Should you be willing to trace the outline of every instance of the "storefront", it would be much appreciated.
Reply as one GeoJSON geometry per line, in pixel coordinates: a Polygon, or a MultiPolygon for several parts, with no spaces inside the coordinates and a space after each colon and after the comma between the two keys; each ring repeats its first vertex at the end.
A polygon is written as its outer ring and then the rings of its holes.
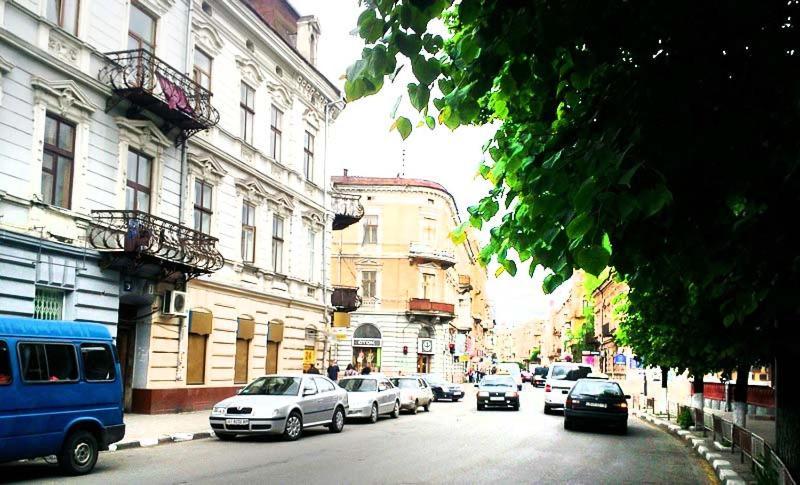
{"type": "Polygon", "coordinates": [[[430,373],[432,366],[432,360],[434,352],[434,339],[425,337],[426,338],[418,338],[417,347],[417,373],[430,373]]]}
{"type": "Polygon", "coordinates": [[[369,367],[372,371],[377,372],[381,370],[382,347],[382,336],[380,330],[372,324],[364,324],[355,329],[352,342],[352,363],[358,372],[361,372],[365,367],[369,367]]]}

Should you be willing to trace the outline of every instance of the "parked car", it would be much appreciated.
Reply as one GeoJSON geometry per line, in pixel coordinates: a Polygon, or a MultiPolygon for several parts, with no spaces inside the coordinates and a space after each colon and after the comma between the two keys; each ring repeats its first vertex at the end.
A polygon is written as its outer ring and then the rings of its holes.
{"type": "Polygon", "coordinates": [[[513,362],[501,362],[495,365],[498,373],[505,373],[510,374],[517,386],[517,390],[522,390],[522,382],[523,384],[520,368],[518,364],[513,362]]]}
{"type": "Polygon", "coordinates": [[[549,368],[545,366],[539,366],[534,369],[533,374],[532,385],[535,387],[545,387],[546,380],[549,368]]]}
{"type": "Polygon", "coordinates": [[[483,410],[487,407],[511,407],[516,411],[520,408],[519,394],[516,383],[510,375],[488,375],[482,379],[478,385],[477,402],[477,411],[483,410]]]}
{"type": "Polygon", "coordinates": [[[364,375],[344,378],[339,381],[339,386],[347,392],[349,407],[347,414],[347,418],[366,418],[374,424],[378,419],[379,415],[388,414],[393,418],[398,418],[400,410],[400,390],[396,387],[384,376],[364,375]]]}
{"type": "Polygon", "coordinates": [[[584,364],[564,362],[557,362],[550,366],[545,386],[544,413],[549,414],[555,408],[563,408],[568,393],[577,380],[585,377],[592,372],[591,366],[584,364]]]}
{"type": "Polygon", "coordinates": [[[40,320],[24,318],[0,318],[0,463],[55,454],[62,471],[75,476],[88,473],[95,467],[99,453],[124,437],[121,372],[118,359],[108,327],[100,324],[40,320]]]}
{"type": "Polygon", "coordinates": [[[448,382],[438,375],[430,374],[424,374],[420,376],[429,384],[433,395],[434,402],[443,399],[447,399],[456,402],[465,396],[464,392],[461,386],[457,384],[448,382]]]}
{"type": "Polygon", "coordinates": [[[209,419],[211,427],[220,440],[229,440],[239,435],[283,434],[286,439],[292,441],[300,438],[305,428],[316,426],[326,426],[333,432],[338,433],[343,430],[348,407],[348,393],[325,376],[303,374],[305,375],[269,375],[257,378],[235,395],[216,404],[213,408],[209,419]]]}
{"type": "Polygon", "coordinates": [[[624,394],[618,383],[599,379],[585,378],[577,381],[567,396],[564,409],[564,428],[568,430],[573,429],[579,424],[593,422],[612,426],[623,434],[627,432],[628,407],[626,400],[631,397],[624,394]]]}
{"type": "Polygon", "coordinates": [[[525,383],[525,382],[532,383],[533,374],[530,372],[526,370],[521,370],[521,374],[522,382],[525,383]]]}
{"type": "Polygon", "coordinates": [[[418,413],[418,409],[421,405],[425,411],[429,411],[433,396],[430,386],[420,377],[409,376],[407,377],[397,377],[389,379],[393,385],[400,389],[400,401],[402,410],[407,410],[414,414],[418,413]]]}

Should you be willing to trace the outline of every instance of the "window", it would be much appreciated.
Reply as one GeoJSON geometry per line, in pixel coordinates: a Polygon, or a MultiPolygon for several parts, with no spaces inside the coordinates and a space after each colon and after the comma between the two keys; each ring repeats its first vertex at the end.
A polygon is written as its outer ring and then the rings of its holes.
{"type": "Polygon", "coordinates": [[[128,156],[126,196],[126,210],[136,210],[144,212],[150,212],[151,184],[152,159],[129,149],[128,156]]]}
{"type": "Polygon", "coordinates": [[[69,382],[78,380],[78,369],[75,348],[68,344],[54,344],[20,343],[19,348],[20,367],[23,380],[30,382],[69,382]]]}
{"type": "Polygon", "coordinates": [[[309,281],[313,281],[315,278],[315,262],[316,254],[315,252],[317,235],[313,228],[308,228],[308,234],[307,238],[309,261],[309,273],[308,277],[309,281]]]}
{"type": "Polygon", "coordinates": [[[312,181],[314,173],[313,174],[314,166],[314,135],[306,130],[304,140],[304,173],[307,180],[312,181]]]}
{"type": "Polygon", "coordinates": [[[46,117],[41,182],[41,192],[45,203],[69,209],[71,205],[71,193],[74,163],[75,126],[48,113],[46,117]]]}
{"type": "Polygon", "coordinates": [[[128,49],[142,49],[154,53],[156,30],[156,19],[150,14],[141,9],[136,3],[132,3],[130,11],[128,42],[128,49]]]}
{"type": "Polygon", "coordinates": [[[256,231],[255,224],[255,205],[245,202],[242,207],[242,219],[241,242],[241,255],[244,262],[254,262],[255,242],[255,235],[256,231]]]}
{"type": "Polygon", "coordinates": [[[378,215],[368,215],[364,217],[364,231],[363,244],[377,244],[378,222],[378,215]]]}
{"type": "Polygon", "coordinates": [[[316,378],[315,376],[314,380],[318,388],[320,393],[334,391],[335,389],[334,385],[329,381],[323,378],[316,378]]]}
{"type": "Polygon", "coordinates": [[[207,90],[211,91],[211,73],[212,61],[211,57],[201,50],[196,48],[194,52],[194,57],[193,78],[196,83],[207,90]]]}
{"type": "Polygon", "coordinates": [[[194,225],[195,230],[206,234],[210,234],[210,230],[211,218],[213,214],[212,205],[212,193],[213,187],[205,181],[199,180],[195,180],[194,225]]]}
{"type": "Polygon", "coordinates": [[[435,274],[423,274],[423,299],[432,299],[434,291],[435,283],[435,274]]]}
{"type": "Polygon", "coordinates": [[[281,157],[282,133],[282,124],[283,112],[273,105],[271,106],[270,139],[270,154],[273,159],[280,161],[281,157]]]}
{"type": "Polygon", "coordinates": [[[86,381],[113,381],[115,378],[115,363],[111,349],[108,345],[100,344],[84,344],[80,345],[85,377],[86,381]]]}
{"type": "Polygon", "coordinates": [[[436,235],[436,223],[435,219],[426,217],[423,220],[423,240],[428,243],[434,243],[436,235]]]}
{"type": "Polygon", "coordinates": [[[37,287],[35,291],[34,304],[34,318],[45,320],[61,320],[63,315],[64,293],[59,290],[41,287],[37,287]]]}
{"type": "Polygon", "coordinates": [[[234,373],[234,384],[242,384],[247,383],[248,377],[249,340],[241,338],[237,338],[236,341],[235,366],[234,373]]]}
{"type": "Polygon", "coordinates": [[[11,367],[10,360],[10,356],[8,347],[5,341],[0,341],[0,385],[9,385],[12,381],[11,367]]]}
{"type": "Polygon", "coordinates": [[[255,90],[245,83],[241,83],[240,96],[240,115],[241,136],[245,142],[252,145],[253,141],[254,107],[255,90]]]}
{"type": "Polygon", "coordinates": [[[362,271],[362,292],[365,298],[376,298],[376,271],[362,271]]]}
{"type": "Polygon", "coordinates": [[[284,232],[284,220],[282,216],[275,215],[273,219],[272,255],[273,271],[277,273],[283,273],[283,254],[284,232]]]}
{"type": "Polygon", "coordinates": [[[47,19],[53,22],[72,35],[77,35],[78,29],[78,18],[79,14],[80,0],[47,0],[47,19]]]}

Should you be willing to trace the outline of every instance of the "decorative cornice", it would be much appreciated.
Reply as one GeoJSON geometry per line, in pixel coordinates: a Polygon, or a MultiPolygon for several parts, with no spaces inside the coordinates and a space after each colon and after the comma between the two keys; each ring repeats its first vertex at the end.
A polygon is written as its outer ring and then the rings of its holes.
{"type": "Polygon", "coordinates": [[[308,124],[312,126],[316,129],[320,129],[324,122],[318,111],[312,107],[310,107],[305,110],[303,114],[303,118],[308,124]]]}
{"type": "Polygon", "coordinates": [[[1,55],[0,58],[0,76],[6,74],[12,70],[15,66],[14,64],[9,61],[5,60],[1,55]]]}
{"type": "Polygon", "coordinates": [[[293,212],[294,208],[294,202],[283,194],[279,193],[277,194],[270,194],[269,199],[270,204],[274,210],[280,210],[284,212],[293,212]]]}
{"type": "Polygon", "coordinates": [[[292,97],[288,88],[281,83],[271,81],[267,81],[267,87],[273,100],[277,106],[287,110],[291,108],[292,104],[292,97]]]}
{"type": "Polygon", "coordinates": [[[301,92],[312,106],[316,106],[321,109],[324,109],[325,98],[318,89],[301,74],[298,74],[296,78],[297,86],[301,92]]]}
{"type": "Polygon", "coordinates": [[[175,0],[137,0],[137,3],[141,4],[143,7],[159,17],[163,17],[172,7],[175,3],[175,0]]]}
{"type": "Polygon", "coordinates": [[[147,151],[147,148],[154,145],[163,149],[171,145],[170,140],[166,137],[162,133],[155,124],[148,120],[135,120],[124,117],[115,117],[114,119],[120,131],[120,139],[124,140],[140,149],[147,151]]]}
{"type": "Polygon", "coordinates": [[[248,200],[261,203],[260,202],[268,198],[270,195],[262,183],[256,179],[236,179],[234,182],[238,193],[248,200]]]}
{"type": "Polygon", "coordinates": [[[320,226],[324,225],[322,214],[316,211],[312,210],[307,210],[302,213],[302,218],[308,222],[320,226]]]}
{"type": "Polygon", "coordinates": [[[236,55],[235,60],[236,64],[240,71],[244,79],[252,83],[254,88],[265,80],[264,75],[256,62],[248,57],[240,56],[236,55]]]}
{"type": "Polygon", "coordinates": [[[58,110],[62,116],[66,116],[70,111],[77,110],[82,112],[84,116],[88,116],[99,108],[82,91],[74,81],[68,80],[49,81],[37,76],[31,76],[30,84],[34,91],[34,99],[39,102],[43,102],[49,105],[51,109],[58,110]]]}
{"type": "Polygon", "coordinates": [[[211,24],[196,16],[192,20],[192,24],[194,32],[196,44],[212,56],[215,57],[220,53],[224,45],[224,43],[221,36],[215,27],[211,24]]]}
{"type": "Polygon", "coordinates": [[[187,157],[190,167],[193,167],[196,172],[203,177],[218,181],[226,175],[227,173],[219,162],[214,157],[207,155],[201,155],[190,152],[187,157]]]}

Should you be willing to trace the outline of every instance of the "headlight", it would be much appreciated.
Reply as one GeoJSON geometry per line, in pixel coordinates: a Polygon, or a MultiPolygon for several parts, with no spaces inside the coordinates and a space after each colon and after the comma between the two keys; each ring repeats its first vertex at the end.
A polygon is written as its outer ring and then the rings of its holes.
{"type": "Polygon", "coordinates": [[[483,397],[487,397],[489,396],[489,392],[485,391],[479,391],[478,394],[478,396],[483,397]]]}
{"type": "Polygon", "coordinates": [[[219,406],[215,406],[214,408],[213,406],[212,414],[226,414],[227,408],[225,407],[219,406]]]}
{"type": "Polygon", "coordinates": [[[265,411],[266,416],[270,417],[274,417],[279,415],[280,411],[280,409],[273,409],[266,412],[265,411]]]}

